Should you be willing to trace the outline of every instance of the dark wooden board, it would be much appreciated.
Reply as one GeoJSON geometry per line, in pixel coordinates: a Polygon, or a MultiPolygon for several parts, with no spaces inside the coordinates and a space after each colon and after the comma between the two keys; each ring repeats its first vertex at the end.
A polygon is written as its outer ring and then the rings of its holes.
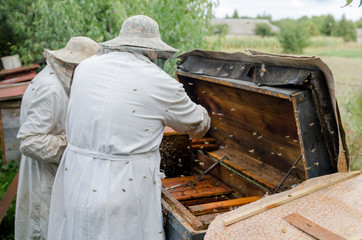
{"type": "MultiPolygon", "coordinates": [[[[227,168],[222,166],[218,166],[210,172],[210,175],[217,177],[221,181],[236,190],[241,195],[240,197],[254,196],[259,195],[264,195],[268,191],[238,175],[234,173],[234,172],[227,168]]],[[[208,156],[204,154],[199,151],[197,154],[197,159],[199,160],[197,168],[203,171],[210,167],[210,166],[216,162],[208,156]]]]}
{"type": "Polygon", "coordinates": [[[177,213],[181,215],[181,217],[191,225],[193,229],[198,230],[202,230],[207,228],[208,227],[204,224],[198,219],[185,207],[169,193],[166,189],[162,189],[162,198],[174,209],[175,209],[177,213]]]}
{"type": "Polygon", "coordinates": [[[299,126],[298,130],[301,139],[302,147],[301,149],[305,160],[306,170],[306,174],[308,178],[318,177],[323,175],[332,173],[334,172],[333,168],[329,159],[329,155],[326,147],[325,140],[321,132],[321,126],[315,111],[314,110],[314,105],[313,100],[309,94],[309,96],[303,101],[296,105],[296,119],[298,119],[297,123],[299,126]]]}
{"type": "MultiPolygon", "coordinates": [[[[194,85],[196,89],[194,93],[198,96],[198,101],[207,109],[211,117],[211,122],[210,135],[216,138],[219,144],[228,146],[233,145],[234,148],[246,153],[252,151],[256,158],[284,171],[288,171],[301,152],[293,106],[291,99],[283,99],[275,97],[224,86],[215,86],[211,84],[206,84],[202,82],[196,82],[194,85]]],[[[303,164],[299,164],[296,169],[300,177],[305,178],[305,170],[303,164]]]]}
{"type": "Polygon", "coordinates": [[[229,195],[220,195],[216,196],[208,197],[203,198],[193,199],[181,201],[182,204],[187,207],[188,206],[202,204],[213,202],[220,201],[222,201],[230,199],[229,195]]]}
{"type": "Polygon", "coordinates": [[[300,215],[295,213],[294,213],[282,218],[286,221],[304,232],[305,232],[315,238],[321,240],[346,240],[346,238],[344,238],[328,230],[300,215]]]}
{"type": "MultiPolygon", "coordinates": [[[[225,156],[229,157],[223,163],[227,165],[262,184],[266,186],[270,189],[275,189],[280,183],[283,179],[286,173],[280,170],[262,162],[232,148],[226,148],[211,152],[208,152],[208,154],[218,160],[225,156]]],[[[291,185],[301,182],[297,179],[292,174],[285,183],[285,185],[291,185]]]]}
{"type": "Polygon", "coordinates": [[[208,214],[197,216],[195,217],[200,221],[207,227],[208,227],[213,220],[219,215],[221,214],[219,213],[210,213],[212,214],[208,214]]]}
{"type": "Polygon", "coordinates": [[[192,187],[186,187],[185,184],[195,180],[200,176],[191,176],[172,178],[163,179],[162,182],[163,187],[166,188],[179,184],[181,184],[181,186],[168,190],[176,199],[180,201],[198,198],[201,198],[226,194],[232,193],[234,189],[232,189],[217,179],[209,175],[207,175],[192,187]]]}
{"type": "Polygon", "coordinates": [[[263,196],[255,196],[253,197],[248,197],[228,200],[215,202],[196,205],[190,206],[188,207],[194,215],[201,215],[219,212],[224,212],[234,208],[235,207],[244,205],[255,201],[261,198],[263,196]]]}

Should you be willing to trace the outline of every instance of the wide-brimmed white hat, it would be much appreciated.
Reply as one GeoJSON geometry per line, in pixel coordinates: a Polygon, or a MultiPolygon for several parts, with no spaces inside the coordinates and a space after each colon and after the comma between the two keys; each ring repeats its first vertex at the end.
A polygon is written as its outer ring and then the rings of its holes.
{"type": "Polygon", "coordinates": [[[53,50],[45,49],[45,55],[49,55],[54,57],[60,60],[65,62],[74,64],[78,64],[82,61],[92,56],[97,54],[98,46],[96,42],[89,38],[80,36],[81,37],[72,37],[68,42],[64,48],[57,50],[53,50]]]}
{"type": "Polygon", "coordinates": [[[117,46],[132,46],[145,48],[149,48],[156,51],[163,51],[172,53],[176,53],[178,50],[168,45],[162,41],[160,36],[159,29],[157,22],[151,18],[147,16],[143,15],[136,15],[126,19],[123,23],[119,36],[113,39],[106,42],[101,43],[102,46],[113,48],[117,46]]]}

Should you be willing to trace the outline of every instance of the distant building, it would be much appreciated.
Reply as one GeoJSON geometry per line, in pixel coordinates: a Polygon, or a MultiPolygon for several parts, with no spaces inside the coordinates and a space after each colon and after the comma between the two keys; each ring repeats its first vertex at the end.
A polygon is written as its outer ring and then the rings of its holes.
{"type": "Polygon", "coordinates": [[[362,28],[357,28],[357,41],[358,43],[362,43],[362,28]]]}
{"type": "Polygon", "coordinates": [[[279,32],[279,28],[273,25],[266,19],[213,19],[211,24],[214,25],[227,25],[228,29],[228,35],[249,36],[255,36],[255,29],[258,23],[259,24],[264,23],[268,24],[271,28],[273,32],[279,32]]]}

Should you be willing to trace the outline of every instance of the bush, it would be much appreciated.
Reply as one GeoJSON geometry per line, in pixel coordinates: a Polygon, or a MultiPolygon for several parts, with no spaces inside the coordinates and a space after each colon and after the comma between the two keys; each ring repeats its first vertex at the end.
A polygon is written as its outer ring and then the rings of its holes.
{"type": "Polygon", "coordinates": [[[214,25],[213,28],[213,32],[212,30],[213,35],[226,35],[228,32],[228,28],[227,24],[217,24],[219,25],[214,25]]]}
{"type": "Polygon", "coordinates": [[[289,22],[284,22],[281,26],[280,32],[278,36],[278,40],[282,48],[284,53],[302,53],[304,48],[308,46],[309,44],[309,39],[310,37],[307,29],[305,25],[303,24],[298,23],[294,21],[287,21],[289,22]]]}
{"type": "MultiPolygon", "coordinates": [[[[12,161],[0,167],[0,199],[2,199],[9,187],[18,170],[19,166],[13,161],[12,161]]],[[[5,216],[0,225],[0,239],[7,240],[15,239],[14,238],[14,233],[15,211],[16,205],[15,201],[13,201],[5,215],[5,216]]]]}
{"type": "Polygon", "coordinates": [[[272,36],[274,35],[272,31],[271,26],[266,23],[259,23],[261,24],[256,24],[255,31],[254,29],[255,34],[260,36],[263,37],[268,36],[272,36]]]}

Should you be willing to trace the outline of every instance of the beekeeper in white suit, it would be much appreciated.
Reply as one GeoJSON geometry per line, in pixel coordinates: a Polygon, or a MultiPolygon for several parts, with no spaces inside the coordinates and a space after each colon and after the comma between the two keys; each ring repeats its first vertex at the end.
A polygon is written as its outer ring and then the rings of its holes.
{"type": "Polygon", "coordinates": [[[81,63],[76,70],[68,109],[67,126],[68,145],[57,173],[53,191],[48,235],[49,239],[75,240],[102,239],[143,240],[164,239],[161,206],[161,179],[159,146],[163,136],[163,130],[166,125],[181,133],[187,133],[194,138],[201,138],[208,131],[210,118],[204,108],[192,102],[185,92],[183,86],[163,71],[156,63],[161,65],[177,51],[161,41],[157,23],[147,16],[139,15],[128,18],[124,21],[119,37],[101,44],[102,55],[92,57],[81,63]]]}
{"type": "Polygon", "coordinates": [[[65,48],[55,51],[45,50],[45,55],[47,62],[47,66],[32,80],[23,97],[20,116],[21,126],[17,137],[21,140],[20,149],[23,154],[21,161],[16,206],[15,229],[15,239],[21,240],[34,239],[46,239],[47,235],[49,213],[52,188],[53,183],[59,162],[67,144],[65,132],[65,125],[69,94],[69,89],[72,75],[75,67],[83,60],[97,53],[98,44],[89,38],[83,37],[74,37],[70,39],[65,48]]]}

